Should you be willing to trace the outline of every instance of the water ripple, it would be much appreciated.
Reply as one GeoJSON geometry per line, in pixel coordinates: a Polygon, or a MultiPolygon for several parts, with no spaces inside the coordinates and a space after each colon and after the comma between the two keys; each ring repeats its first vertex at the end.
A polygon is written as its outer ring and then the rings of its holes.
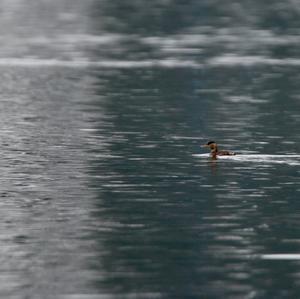
{"type": "MultiPolygon", "coordinates": [[[[238,155],[230,156],[220,156],[219,155],[218,160],[230,161],[245,162],[258,163],[273,164],[285,164],[293,166],[299,166],[300,164],[300,155],[275,155],[253,154],[236,154],[238,155]]],[[[193,154],[194,157],[203,158],[208,158],[210,154],[193,154]]]]}

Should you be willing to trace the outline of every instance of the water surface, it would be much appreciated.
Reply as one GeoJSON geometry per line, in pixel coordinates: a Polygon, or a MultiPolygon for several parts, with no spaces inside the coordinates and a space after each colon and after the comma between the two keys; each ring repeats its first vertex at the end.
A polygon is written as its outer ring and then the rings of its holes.
{"type": "Polygon", "coordinates": [[[299,120],[300,107],[298,31],[299,25],[299,5],[294,1],[281,2],[225,3],[218,1],[191,1],[185,4],[178,1],[53,1],[2,1],[1,6],[0,90],[0,172],[0,239],[1,243],[0,296],[7,298],[239,298],[298,298],[300,293],[299,251],[300,247],[299,212],[300,175],[299,120]],[[211,161],[200,145],[212,138],[224,148],[236,151],[239,155],[211,161]]]}

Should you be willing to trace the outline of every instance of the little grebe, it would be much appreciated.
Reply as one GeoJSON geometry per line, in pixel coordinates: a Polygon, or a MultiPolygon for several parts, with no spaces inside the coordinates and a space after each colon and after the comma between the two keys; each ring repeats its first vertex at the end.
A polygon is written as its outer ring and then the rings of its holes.
{"type": "Polygon", "coordinates": [[[218,150],[218,146],[217,146],[216,142],[212,141],[210,141],[208,142],[201,147],[206,147],[210,148],[211,151],[210,152],[212,158],[215,159],[218,157],[216,156],[222,156],[235,155],[235,153],[230,151],[224,150],[218,150]]]}

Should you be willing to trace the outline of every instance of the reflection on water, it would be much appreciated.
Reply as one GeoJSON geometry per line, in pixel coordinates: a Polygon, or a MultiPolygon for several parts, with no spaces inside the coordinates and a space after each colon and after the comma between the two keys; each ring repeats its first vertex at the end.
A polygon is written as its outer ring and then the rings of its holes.
{"type": "Polygon", "coordinates": [[[287,1],[285,5],[258,1],[241,4],[218,1],[191,1],[187,4],[176,1],[69,1],[2,1],[0,68],[0,145],[1,149],[0,220],[1,259],[0,294],[6,298],[271,298],[296,298],[300,295],[298,262],[299,256],[299,152],[299,63],[297,30],[299,7],[295,1],[287,1]],[[222,147],[238,151],[240,155],[211,161],[198,145],[214,138],[222,147]]]}

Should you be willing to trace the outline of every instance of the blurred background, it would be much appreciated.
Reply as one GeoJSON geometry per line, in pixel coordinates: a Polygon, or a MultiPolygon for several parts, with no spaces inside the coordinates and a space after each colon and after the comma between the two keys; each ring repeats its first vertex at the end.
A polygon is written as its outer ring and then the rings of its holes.
{"type": "Polygon", "coordinates": [[[219,0],[84,0],[0,0],[0,296],[4,298],[62,298],[66,299],[161,298],[298,298],[300,294],[300,205],[299,201],[300,181],[300,85],[300,0],[249,1],[219,0]],[[199,146],[212,138],[222,147],[241,153],[241,158],[212,161],[200,155],[206,152],[199,146]]]}

